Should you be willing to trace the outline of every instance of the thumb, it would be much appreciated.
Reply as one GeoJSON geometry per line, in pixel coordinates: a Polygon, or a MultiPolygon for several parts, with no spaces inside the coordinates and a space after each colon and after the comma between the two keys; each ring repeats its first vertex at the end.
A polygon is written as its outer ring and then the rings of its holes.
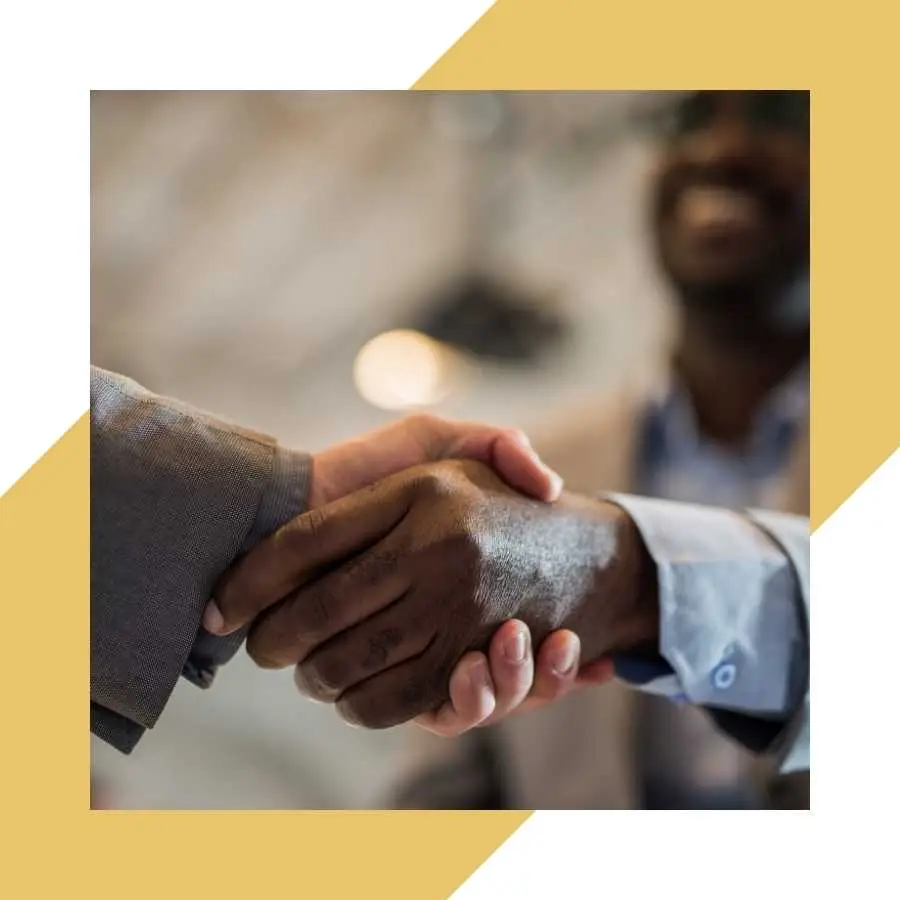
{"type": "Polygon", "coordinates": [[[563,485],[563,479],[541,460],[524,433],[515,429],[503,429],[470,423],[442,422],[445,432],[445,439],[438,459],[470,459],[479,461],[491,466],[497,474],[511,487],[530,497],[547,502],[552,502],[559,498],[563,485]]]}
{"type": "Polygon", "coordinates": [[[475,423],[455,422],[428,415],[418,415],[408,417],[319,453],[314,458],[309,506],[318,507],[410,467],[446,459],[471,459],[491,466],[508,485],[531,497],[548,502],[557,499],[562,489],[562,479],[541,461],[522,432],[475,423]]]}

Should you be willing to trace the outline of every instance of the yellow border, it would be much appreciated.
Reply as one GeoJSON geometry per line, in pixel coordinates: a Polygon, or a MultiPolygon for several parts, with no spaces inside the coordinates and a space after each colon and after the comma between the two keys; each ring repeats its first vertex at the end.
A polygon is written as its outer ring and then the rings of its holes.
{"type": "MultiPolygon", "coordinates": [[[[569,89],[805,86],[814,90],[814,228],[813,456],[814,462],[813,523],[818,526],[898,447],[900,431],[896,410],[898,306],[894,285],[897,136],[890,73],[895,56],[896,5],[886,2],[831,2],[648,0],[612,3],[553,0],[502,0],[415,86],[421,88],[569,89]]],[[[447,897],[529,814],[451,813],[120,814],[88,812],[86,722],[89,556],[88,424],[86,415],[0,500],[3,608],[6,615],[3,667],[8,818],[15,816],[15,853],[6,854],[5,881],[22,882],[8,896],[43,896],[84,886],[94,897],[249,896],[307,893],[329,896],[447,897]]]]}
{"type": "Polygon", "coordinates": [[[785,2],[781,0],[741,3],[718,0],[643,0],[613,4],[583,0],[500,0],[415,86],[420,89],[682,89],[688,87],[809,87],[813,92],[812,195],[817,203],[813,239],[814,324],[812,347],[812,527],[819,527],[900,445],[900,416],[896,415],[897,338],[900,315],[893,272],[896,190],[891,192],[900,148],[889,69],[897,51],[891,43],[900,15],[888,2],[785,2]]]}

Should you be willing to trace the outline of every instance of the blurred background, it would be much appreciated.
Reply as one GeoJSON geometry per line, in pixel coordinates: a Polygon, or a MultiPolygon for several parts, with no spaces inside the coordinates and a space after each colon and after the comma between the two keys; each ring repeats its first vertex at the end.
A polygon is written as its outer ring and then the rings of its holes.
{"type": "MultiPolygon", "coordinates": [[[[313,451],[415,409],[532,429],[550,416],[616,390],[667,332],[664,306],[644,235],[644,192],[650,151],[640,124],[665,98],[646,92],[491,94],[244,92],[94,92],[92,96],[92,363],[130,376],[145,385],[313,451]]],[[[300,700],[289,672],[260,672],[242,655],[220,672],[210,692],[181,683],[159,724],[127,759],[96,741],[93,755],[96,805],[126,808],[336,808],[381,806],[405,738],[403,729],[373,734],[344,726],[331,709],[300,700]]]]}

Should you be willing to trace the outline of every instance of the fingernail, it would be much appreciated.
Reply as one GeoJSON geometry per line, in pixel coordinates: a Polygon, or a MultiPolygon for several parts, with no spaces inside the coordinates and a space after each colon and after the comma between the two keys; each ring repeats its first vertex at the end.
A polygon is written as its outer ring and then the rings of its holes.
{"type": "Polygon", "coordinates": [[[468,674],[469,681],[472,687],[478,691],[487,691],[492,692],[492,686],[489,678],[486,664],[482,662],[476,662],[470,668],[468,674]]]}
{"type": "Polygon", "coordinates": [[[550,485],[550,490],[553,497],[556,498],[561,494],[564,484],[562,477],[556,472],[545,465],[544,467],[547,473],[550,485]]]}
{"type": "Polygon", "coordinates": [[[214,600],[211,600],[207,605],[203,615],[202,624],[205,630],[212,634],[220,634],[224,629],[225,622],[222,614],[214,600]]]}
{"type": "Polygon", "coordinates": [[[567,676],[571,673],[575,666],[577,661],[577,648],[567,645],[562,648],[558,649],[552,654],[551,667],[554,673],[558,676],[567,676]]]}
{"type": "Polygon", "coordinates": [[[527,637],[524,631],[518,630],[515,635],[505,641],[503,648],[504,655],[507,661],[515,665],[520,665],[525,661],[527,649],[527,637]]]}

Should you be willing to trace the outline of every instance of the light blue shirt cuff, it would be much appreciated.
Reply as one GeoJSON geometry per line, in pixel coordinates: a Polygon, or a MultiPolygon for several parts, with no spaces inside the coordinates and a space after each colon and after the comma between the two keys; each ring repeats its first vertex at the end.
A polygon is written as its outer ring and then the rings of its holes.
{"type": "Polygon", "coordinates": [[[775,721],[787,721],[798,704],[797,656],[806,645],[801,623],[798,578],[789,556],[760,528],[742,514],[721,509],[615,494],[606,498],[624,508],[634,520],[657,567],[660,610],[660,658],[653,661],[617,660],[617,675],[644,691],[691,703],[775,721]]]}
{"type": "Polygon", "coordinates": [[[797,696],[801,698],[791,719],[773,748],[779,759],[783,773],[810,769],[810,718],[809,673],[810,573],[809,528],[808,519],[770,511],[748,510],[748,516],[774,539],[791,560],[797,574],[798,588],[799,621],[804,639],[795,656],[792,676],[797,696]]]}

